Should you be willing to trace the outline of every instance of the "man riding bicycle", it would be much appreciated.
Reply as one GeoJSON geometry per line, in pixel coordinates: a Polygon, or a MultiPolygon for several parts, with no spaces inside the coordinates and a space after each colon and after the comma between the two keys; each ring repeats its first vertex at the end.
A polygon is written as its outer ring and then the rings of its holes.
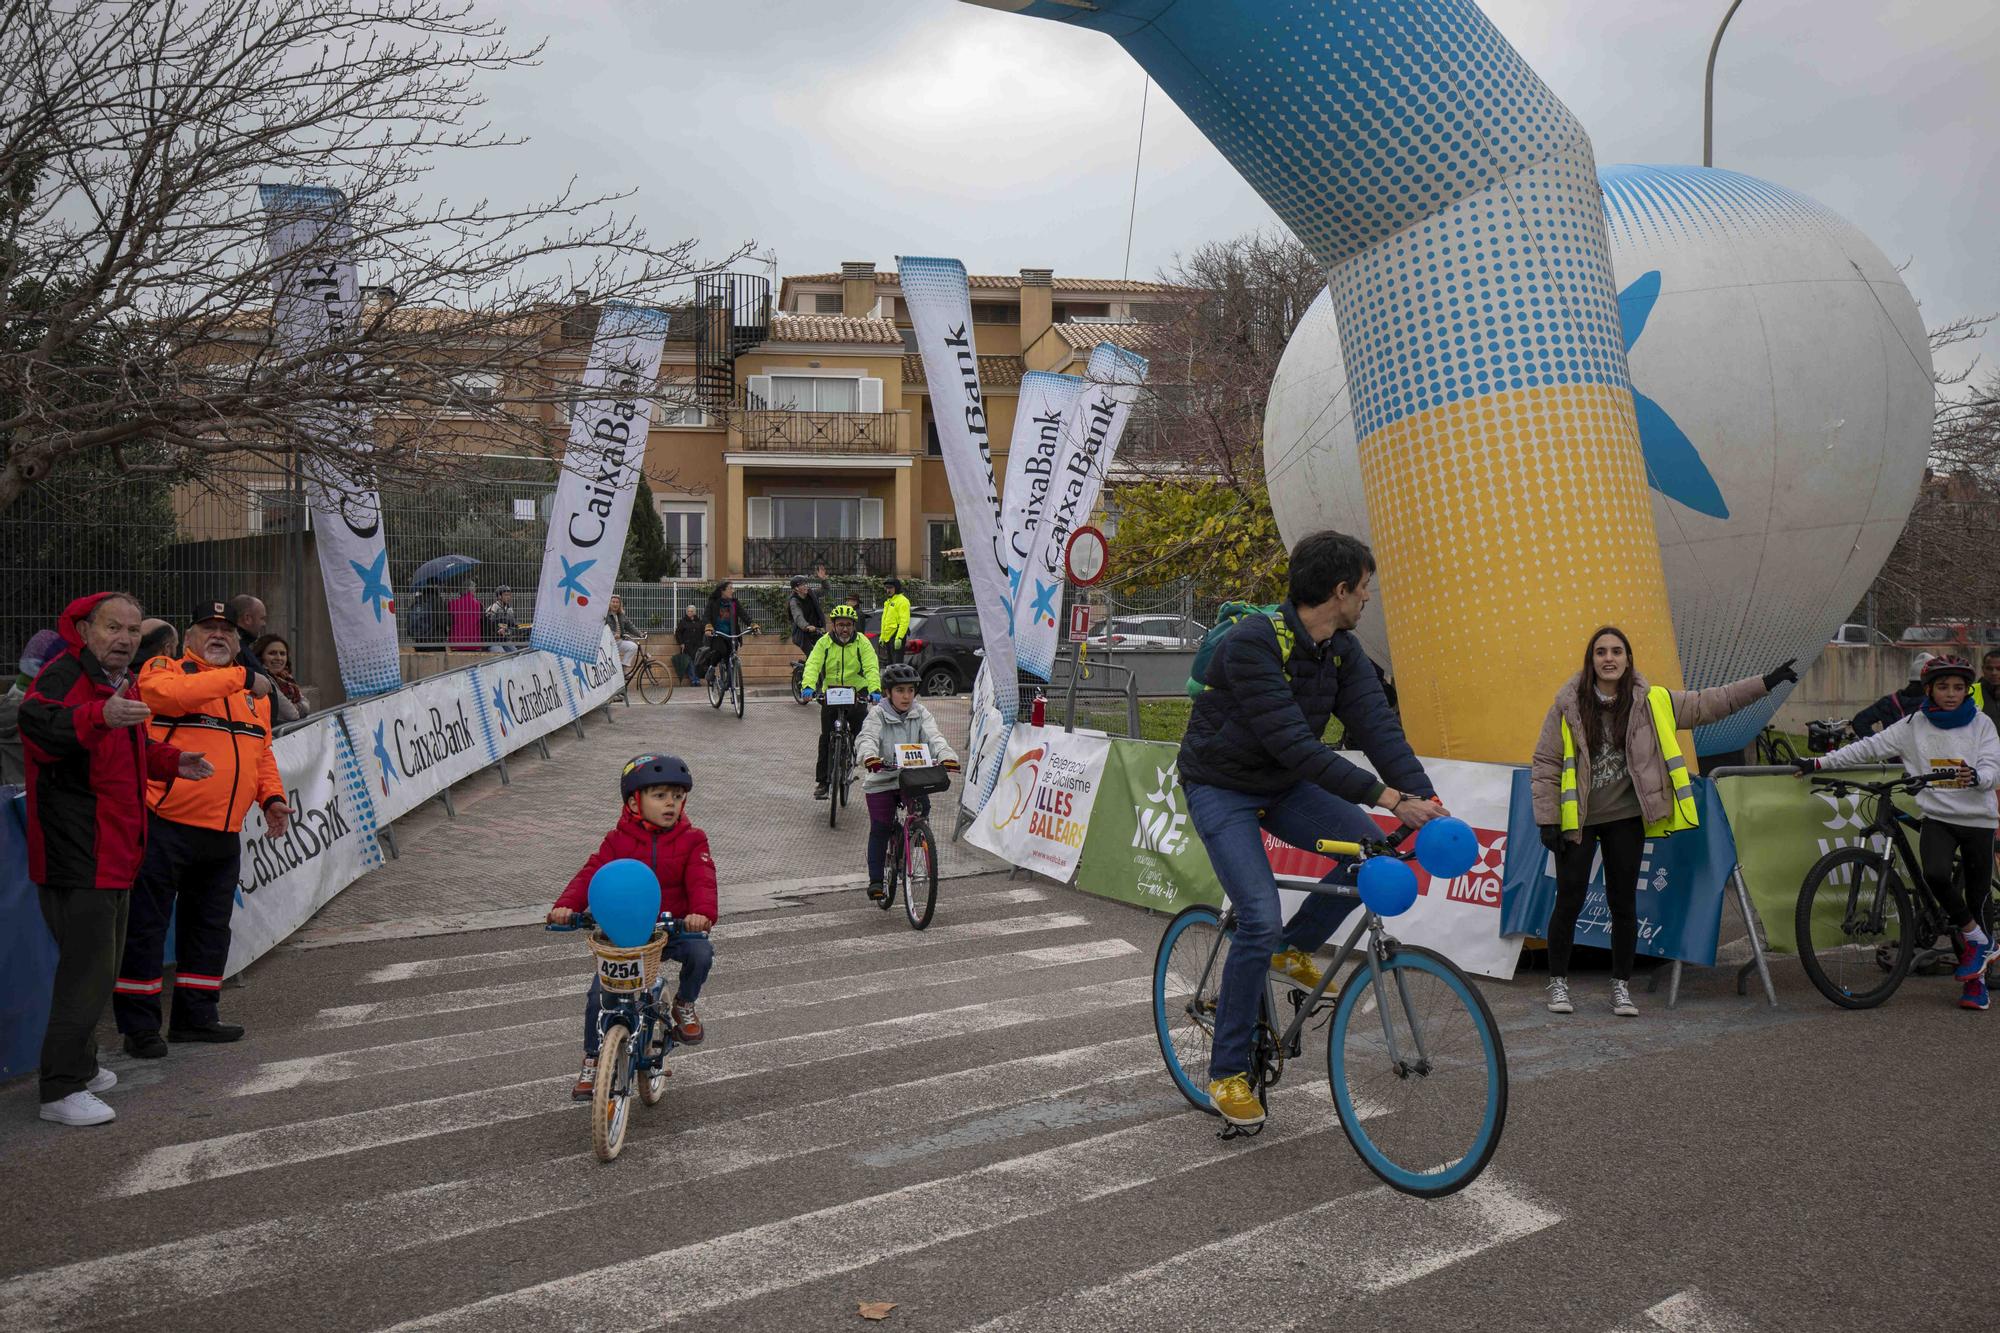
{"type": "Polygon", "coordinates": [[[836,721],[844,715],[852,732],[857,734],[867,717],[869,703],[880,698],[879,668],[874,646],[868,639],[857,634],[859,613],[851,603],[834,607],[828,617],[829,631],[814,647],[806,663],[802,680],[804,697],[809,699],[822,688],[848,687],[856,691],[853,704],[824,706],[821,711],[821,730],[817,748],[814,799],[827,799],[830,789],[828,758],[831,738],[836,721]]]}
{"type": "MultiPolygon", "coordinates": [[[[1288,597],[1272,614],[1247,614],[1219,641],[1206,665],[1177,761],[1192,820],[1237,918],[1218,993],[1207,1095],[1222,1118],[1239,1127],[1262,1124],[1266,1112],[1246,1077],[1267,969],[1277,969],[1303,988],[1317,987],[1322,976],[1311,958],[1357,903],[1353,898],[1313,894],[1286,925],[1262,836],[1265,829],[1296,847],[1311,848],[1318,839],[1373,840],[1381,831],[1361,807],[1374,804],[1414,828],[1446,813],[1385,698],[1373,665],[1353,632],[1369,599],[1375,563],[1370,549],[1356,538],[1328,530],[1304,537],[1291,552],[1288,597]],[[1391,784],[1347,760],[1320,739],[1332,715],[1341,718],[1347,746],[1361,750],[1391,784]]],[[[1330,883],[1350,872],[1344,863],[1324,877],[1330,883]]]]}

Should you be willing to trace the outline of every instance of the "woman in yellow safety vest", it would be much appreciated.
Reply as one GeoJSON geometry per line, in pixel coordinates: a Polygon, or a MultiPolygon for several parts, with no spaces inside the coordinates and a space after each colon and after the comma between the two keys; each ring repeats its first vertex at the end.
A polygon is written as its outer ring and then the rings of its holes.
{"type": "Polygon", "coordinates": [[[1635,670],[1630,642],[1621,630],[1607,625],[1590,636],[1581,672],[1558,690],[1534,750],[1531,779],[1535,816],[1544,844],[1554,856],[1558,893],[1548,932],[1550,978],[1547,1008],[1557,1014],[1573,1013],[1566,977],[1578,920],[1598,850],[1602,849],[1612,937],[1614,1014],[1637,1017],[1629,989],[1637,943],[1636,895],[1644,841],[1697,825],[1698,813],[1690,775],[1676,732],[1718,722],[1765,697],[1780,684],[1798,680],[1790,660],[1767,674],[1700,691],[1678,692],[1651,686],[1635,670]]]}

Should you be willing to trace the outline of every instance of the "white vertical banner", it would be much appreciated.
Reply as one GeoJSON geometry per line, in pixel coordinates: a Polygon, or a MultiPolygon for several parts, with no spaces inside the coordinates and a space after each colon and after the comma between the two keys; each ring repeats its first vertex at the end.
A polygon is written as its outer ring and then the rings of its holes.
{"type": "Polygon", "coordinates": [[[1022,376],[1009,450],[1008,468],[1002,494],[1003,509],[1002,530],[1009,566],[1010,600],[1017,598],[1054,482],[1065,425],[1071,420],[1088,383],[1083,377],[1031,370],[1022,376]]]}
{"type": "Polygon", "coordinates": [[[1072,531],[1090,519],[1133,405],[1142,390],[1148,368],[1145,359],[1112,343],[1099,343],[1089,358],[1086,386],[1077,405],[1064,424],[1053,475],[1014,608],[1020,668],[1044,680],[1050,679],[1057,647],[1061,594],[1065,581],[1066,546],[1072,531]]]}
{"type": "Polygon", "coordinates": [[[654,381],[657,377],[669,317],[658,309],[611,303],[604,305],[581,383],[581,398],[572,411],[568,441],[549,525],[530,638],[531,645],[580,663],[598,660],[606,607],[617,577],[644,454],[654,381]]]}
{"type": "Polygon", "coordinates": [[[1009,564],[1000,525],[1001,515],[971,319],[968,282],[963,264],[954,259],[899,257],[900,284],[914,326],[980,623],[985,659],[1001,719],[1011,723],[1019,708],[1010,607],[1009,564]]]}
{"type": "MultiPolygon", "coordinates": [[[[352,402],[311,397],[303,413],[302,428],[334,456],[305,451],[301,471],[307,502],[314,516],[314,539],[344,691],[349,698],[362,698],[397,688],[401,683],[393,588],[389,576],[378,492],[364,472],[340,461],[372,448],[372,414],[352,402]]],[[[343,374],[357,357],[331,348],[351,337],[362,315],[347,202],[340,191],[324,187],[268,185],[258,189],[267,220],[266,240],[273,263],[273,334],[280,353],[294,365],[302,382],[343,374]]]]}

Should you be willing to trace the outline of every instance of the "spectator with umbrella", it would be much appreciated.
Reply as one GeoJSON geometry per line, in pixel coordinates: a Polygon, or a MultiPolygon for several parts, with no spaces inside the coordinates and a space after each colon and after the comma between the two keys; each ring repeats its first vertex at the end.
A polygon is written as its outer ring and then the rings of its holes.
{"type": "Polygon", "coordinates": [[[469,582],[466,589],[473,599],[473,632],[468,639],[460,634],[458,602],[463,601],[463,595],[447,606],[442,589],[467,575],[482,562],[465,554],[452,553],[427,561],[416,570],[411,585],[417,590],[409,620],[412,638],[418,651],[441,651],[449,644],[455,648],[462,642],[471,641],[476,652],[483,638],[477,624],[480,613],[476,591],[469,582]]]}

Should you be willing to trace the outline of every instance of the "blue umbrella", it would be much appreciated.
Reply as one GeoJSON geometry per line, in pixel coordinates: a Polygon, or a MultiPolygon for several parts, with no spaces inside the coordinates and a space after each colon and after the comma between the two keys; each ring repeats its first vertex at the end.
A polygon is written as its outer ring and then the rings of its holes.
{"type": "Polygon", "coordinates": [[[458,578],[480,564],[480,560],[461,554],[447,554],[426,562],[417,569],[413,577],[413,586],[421,587],[434,583],[448,582],[458,578]]]}

